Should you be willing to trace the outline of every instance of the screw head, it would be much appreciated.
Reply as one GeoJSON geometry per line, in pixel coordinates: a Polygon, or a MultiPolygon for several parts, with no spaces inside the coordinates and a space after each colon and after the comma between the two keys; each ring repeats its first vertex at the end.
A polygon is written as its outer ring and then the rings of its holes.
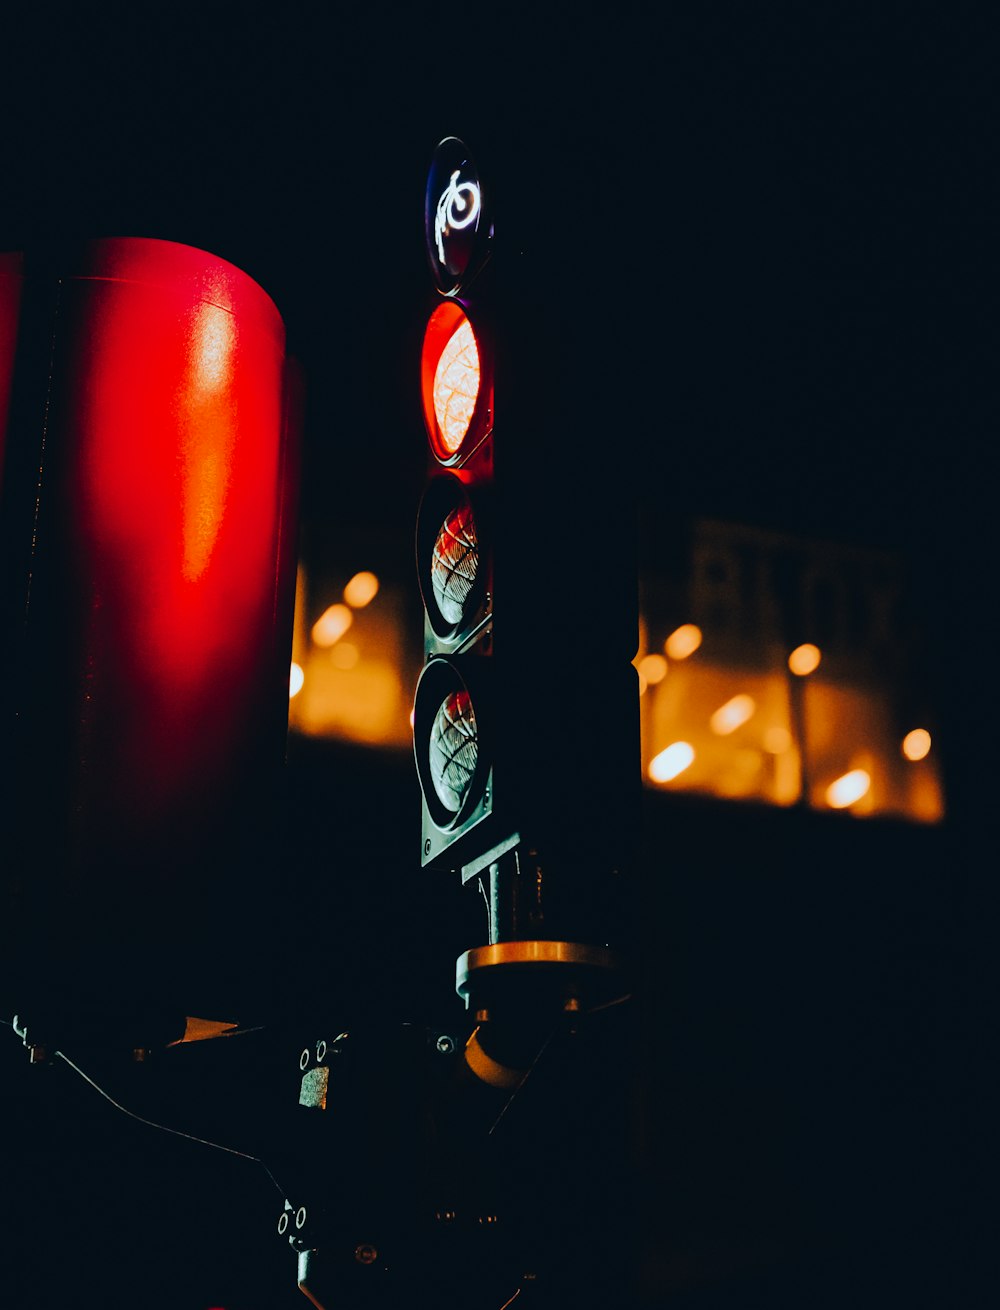
{"type": "Polygon", "coordinates": [[[280,1236],[284,1236],[287,1232],[290,1221],[290,1213],[286,1210],[280,1214],[277,1224],[277,1231],[280,1236]]]}
{"type": "Polygon", "coordinates": [[[301,1071],[305,1071],[310,1063],[311,1057],[310,1049],[306,1048],[301,1053],[299,1059],[299,1067],[301,1071]]]}
{"type": "Polygon", "coordinates": [[[378,1255],[377,1249],[373,1244],[363,1243],[357,1246],[354,1253],[356,1261],[365,1265],[370,1265],[374,1263],[378,1255]]]}
{"type": "Polygon", "coordinates": [[[317,1063],[321,1063],[325,1060],[327,1053],[327,1044],[325,1040],[321,1039],[316,1043],[316,1057],[317,1063]]]}
{"type": "Polygon", "coordinates": [[[445,1055],[449,1055],[453,1053],[455,1049],[455,1041],[449,1034],[443,1034],[438,1037],[435,1045],[438,1052],[445,1055]]]}
{"type": "Polygon", "coordinates": [[[295,1213],[295,1220],[294,1220],[296,1229],[300,1231],[304,1228],[307,1218],[307,1214],[306,1207],[300,1206],[295,1213]]]}
{"type": "Polygon", "coordinates": [[[431,850],[431,838],[425,839],[423,850],[425,855],[429,855],[431,850]]]}

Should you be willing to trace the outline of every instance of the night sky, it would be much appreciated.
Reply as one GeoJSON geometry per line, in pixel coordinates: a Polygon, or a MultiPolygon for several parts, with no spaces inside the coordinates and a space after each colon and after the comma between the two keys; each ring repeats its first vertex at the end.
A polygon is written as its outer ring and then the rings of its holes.
{"type": "Polygon", "coordinates": [[[462,134],[485,161],[497,148],[517,162],[557,229],[588,196],[557,194],[563,156],[586,160],[589,184],[620,206],[620,225],[579,269],[581,285],[628,305],[637,336],[651,334],[657,348],[642,353],[651,421],[636,445],[642,485],[696,511],[909,544],[929,535],[964,485],[982,421],[984,251],[991,221],[986,44],[939,5],[870,6],[848,15],[826,7],[707,8],[650,20],[465,13],[440,21],[397,12],[348,19],[341,8],[291,5],[278,12],[222,6],[117,15],[77,8],[51,22],[18,16],[6,41],[3,244],[16,249],[47,237],[146,235],[193,244],[233,261],[276,299],[310,383],[306,517],[342,519],[347,501],[370,517],[373,484],[345,497],[377,450],[390,533],[408,501],[423,451],[414,437],[412,359],[430,289],[421,248],[422,186],[431,151],[441,135],[462,134]]]}
{"type": "MultiPolygon", "coordinates": [[[[993,597],[990,484],[995,423],[996,111],[992,49],[985,34],[944,4],[698,6],[534,13],[530,8],[349,11],[325,5],[163,7],[30,9],[5,17],[0,49],[0,250],[24,250],[91,237],[149,236],[190,244],[227,259],[255,278],[275,300],[308,381],[301,527],[305,549],[350,571],[370,567],[405,585],[412,579],[412,535],[425,458],[415,368],[431,287],[422,245],[424,177],[437,140],[454,134],[538,191],[539,222],[551,222],[554,243],[578,206],[618,216],[579,264],[580,298],[634,337],[643,422],[625,437],[646,543],[673,520],[705,516],[900,551],[914,576],[948,754],[950,825],[933,850],[954,875],[947,899],[959,925],[962,986],[947,963],[934,965],[957,994],[981,1005],[995,896],[987,887],[976,839],[988,827],[983,704],[990,694],[986,643],[993,597]],[[566,159],[575,184],[560,189],[566,159]]],[[[184,1189],[183,1167],[157,1147],[154,1168],[180,1171],[163,1189],[184,1189]]],[[[975,1020],[946,1009],[942,1023],[975,1032],[975,1020]]],[[[685,1306],[745,1305],[693,1297],[685,1306]]],[[[540,287],[539,307],[560,312],[540,287]]]]}

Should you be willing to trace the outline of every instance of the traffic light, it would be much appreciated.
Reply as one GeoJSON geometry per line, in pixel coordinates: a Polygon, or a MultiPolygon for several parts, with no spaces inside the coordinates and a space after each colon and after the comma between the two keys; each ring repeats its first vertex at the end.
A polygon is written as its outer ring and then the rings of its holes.
{"type": "Polygon", "coordinates": [[[490,501],[493,489],[494,354],[488,288],[492,235],[489,191],[484,195],[477,168],[461,141],[450,137],[438,147],[428,180],[425,215],[428,255],[439,298],[425,325],[420,366],[422,404],[429,449],[430,472],[417,520],[417,563],[424,610],[424,668],[415,698],[414,725],[417,764],[424,804],[423,863],[462,866],[511,838],[493,804],[492,706],[493,527],[490,501]]]}
{"type": "Polygon", "coordinates": [[[298,433],[298,367],[286,354],[284,324],[274,302],[250,276],[214,255],[169,241],[124,238],[29,250],[22,260],[0,259],[0,314],[7,359],[0,358],[0,421],[8,417],[0,505],[0,713],[6,781],[0,799],[7,856],[1,872],[2,991],[27,1013],[51,990],[60,1004],[107,977],[106,994],[117,1002],[146,987],[170,1001],[204,986],[228,988],[258,892],[246,878],[269,840],[285,748],[294,581],[298,433]]]}
{"type": "Polygon", "coordinates": [[[462,140],[448,136],[433,153],[425,199],[425,240],[433,287],[423,340],[420,376],[429,468],[417,519],[416,555],[424,613],[424,662],[414,698],[414,748],[422,795],[422,863],[431,869],[460,870],[464,882],[517,858],[522,911],[543,864],[547,881],[546,906],[520,915],[515,935],[554,935],[593,941],[604,932],[597,887],[631,862],[637,833],[639,777],[636,577],[627,449],[632,412],[622,309],[599,276],[601,205],[590,205],[590,178],[578,161],[513,149],[484,168],[462,140]],[[495,390],[500,396],[500,424],[495,423],[495,390]],[[503,217],[494,236],[494,204],[503,217]]]}

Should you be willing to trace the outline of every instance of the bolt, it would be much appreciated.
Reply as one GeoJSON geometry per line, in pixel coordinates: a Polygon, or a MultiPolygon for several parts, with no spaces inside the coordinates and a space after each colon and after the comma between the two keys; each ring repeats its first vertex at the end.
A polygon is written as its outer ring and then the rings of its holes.
{"type": "Polygon", "coordinates": [[[296,1229],[300,1231],[304,1228],[307,1220],[307,1214],[306,1207],[300,1206],[295,1214],[294,1220],[296,1229]]]}
{"type": "Polygon", "coordinates": [[[311,1054],[308,1048],[304,1048],[300,1055],[299,1062],[299,1067],[301,1071],[306,1071],[311,1059],[311,1054]]]}
{"type": "Polygon", "coordinates": [[[327,1044],[325,1040],[321,1039],[316,1043],[316,1057],[317,1063],[321,1063],[325,1060],[327,1053],[327,1044]]]}
{"type": "Polygon", "coordinates": [[[277,1231],[280,1236],[284,1236],[287,1232],[290,1220],[290,1211],[284,1210],[279,1217],[277,1225],[277,1231]]]}
{"type": "Polygon", "coordinates": [[[360,1263],[366,1265],[370,1265],[374,1263],[378,1255],[377,1249],[374,1245],[366,1243],[361,1243],[355,1249],[355,1259],[360,1263]]]}
{"type": "Polygon", "coordinates": [[[449,1035],[443,1034],[437,1038],[436,1045],[437,1051],[444,1055],[449,1055],[453,1053],[455,1049],[455,1040],[449,1035]]]}

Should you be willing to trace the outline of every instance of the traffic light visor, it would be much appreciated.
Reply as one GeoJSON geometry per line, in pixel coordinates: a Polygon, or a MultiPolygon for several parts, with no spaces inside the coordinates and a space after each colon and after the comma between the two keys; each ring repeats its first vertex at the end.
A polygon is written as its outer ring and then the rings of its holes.
{"type": "Polygon", "coordinates": [[[454,300],[439,304],[428,321],[424,336],[421,366],[421,386],[425,423],[433,454],[444,465],[460,464],[489,431],[492,419],[492,389],[489,383],[489,360],[471,320],[461,305],[454,300]]]}

